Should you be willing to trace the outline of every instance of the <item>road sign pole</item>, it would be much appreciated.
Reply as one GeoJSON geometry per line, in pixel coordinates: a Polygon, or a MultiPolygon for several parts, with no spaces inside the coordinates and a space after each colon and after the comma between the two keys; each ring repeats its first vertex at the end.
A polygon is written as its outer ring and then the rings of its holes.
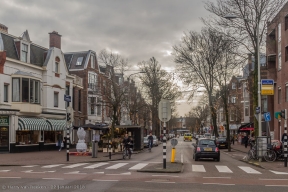
{"type": "Polygon", "coordinates": [[[163,129],[163,135],[164,133],[163,140],[163,169],[166,169],[166,122],[164,122],[163,129]]]}
{"type": "Polygon", "coordinates": [[[287,167],[287,155],[288,151],[287,150],[287,140],[288,142],[287,133],[287,111],[285,108],[285,115],[284,119],[285,117],[284,124],[284,146],[283,144],[284,148],[284,160],[285,158],[284,163],[284,167],[287,167]]]}

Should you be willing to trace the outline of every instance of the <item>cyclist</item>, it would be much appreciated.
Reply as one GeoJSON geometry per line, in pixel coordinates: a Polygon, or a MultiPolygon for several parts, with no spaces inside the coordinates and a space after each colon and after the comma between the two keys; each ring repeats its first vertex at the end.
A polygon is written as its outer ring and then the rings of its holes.
{"type": "Polygon", "coordinates": [[[130,148],[131,140],[128,136],[128,134],[125,134],[125,136],[122,142],[126,150],[128,150],[129,156],[131,156],[131,152],[130,148]]]}
{"type": "Polygon", "coordinates": [[[151,132],[150,135],[148,137],[148,144],[149,150],[150,152],[153,145],[153,137],[151,132]]]}

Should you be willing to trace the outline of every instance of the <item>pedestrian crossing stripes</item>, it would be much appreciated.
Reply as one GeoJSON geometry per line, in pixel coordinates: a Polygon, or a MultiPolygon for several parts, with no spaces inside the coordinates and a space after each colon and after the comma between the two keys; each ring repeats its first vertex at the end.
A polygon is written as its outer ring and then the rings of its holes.
{"type": "Polygon", "coordinates": [[[234,173],[226,166],[217,166],[216,164],[216,167],[219,172],[226,173],[234,173]]]}
{"type": "Polygon", "coordinates": [[[103,166],[108,164],[110,163],[96,163],[98,164],[89,165],[91,166],[83,167],[88,169],[91,168],[89,169],[94,168],[95,168],[103,166]]]}
{"type": "MultiPolygon", "coordinates": [[[[261,174],[260,172],[250,167],[244,166],[238,166],[240,169],[247,173],[252,174],[261,174]]],[[[218,172],[223,173],[233,173],[233,171],[226,166],[215,165],[215,166],[218,171],[218,172]]],[[[203,165],[192,165],[192,172],[206,172],[206,171],[203,165]]],[[[273,173],[278,174],[280,173],[276,173],[275,172],[273,173]]]]}
{"type": "Polygon", "coordinates": [[[206,171],[203,165],[192,165],[192,171],[195,172],[206,172],[206,171]]]}
{"type": "Polygon", "coordinates": [[[74,168],[82,166],[87,164],[89,163],[79,163],[75,164],[63,167],[64,168],[74,168]]]}
{"type": "Polygon", "coordinates": [[[143,168],[149,164],[147,163],[139,163],[135,165],[132,167],[128,169],[130,170],[139,170],[143,168]]]}
{"type": "Polygon", "coordinates": [[[106,168],[107,169],[117,169],[124,166],[128,164],[129,163],[118,163],[114,165],[106,168]]]}

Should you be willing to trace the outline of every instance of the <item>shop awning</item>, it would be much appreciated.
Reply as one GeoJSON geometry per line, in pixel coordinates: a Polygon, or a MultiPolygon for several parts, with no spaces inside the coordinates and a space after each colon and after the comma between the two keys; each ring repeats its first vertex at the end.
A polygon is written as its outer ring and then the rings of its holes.
{"type": "Polygon", "coordinates": [[[33,131],[46,130],[51,130],[50,126],[49,125],[46,121],[45,119],[39,118],[33,118],[19,117],[18,120],[18,130],[29,130],[33,131]]]}
{"type": "Polygon", "coordinates": [[[65,130],[66,126],[66,120],[49,119],[46,119],[46,120],[49,125],[51,130],[54,131],[60,131],[65,130]]]}
{"type": "Polygon", "coordinates": [[[249,131],[255,130],[254,129],[254,123],[247,123],[249,124],[245,124],[239,127],[238,132],[249,131]]]}

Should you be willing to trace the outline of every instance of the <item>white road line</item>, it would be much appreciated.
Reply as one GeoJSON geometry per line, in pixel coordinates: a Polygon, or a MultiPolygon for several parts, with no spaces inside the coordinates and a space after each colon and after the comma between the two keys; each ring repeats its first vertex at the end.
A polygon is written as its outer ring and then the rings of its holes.
{"type": "Polygon", "coordinates": [[[264,185],[267,187],[288,187],[288,185],[264,185]]]}
{"type": "MultiPolygon", "coordinates": [[[[148,161],[130,161],[129,159],[129,163],[145,163],[148,161]]],[[[121,163],[126,162],[128,161],[112,161],[116,163],[121,163]]],[[[164,163],[161,161],[157,162],[148,162],[151,163],[164,163]]]]}
{"type": "Polygon", "coordinates": [[[0,179],[20,179],[22,177],[0,177],[0,179]]]}
{"type": "Polygon", "coordinates": [[[105,174],[108,175],[131,175],[131,172],[127,172],[127,173],[113,174],[105,174]]]}
{"type": "Polygon", "coordinates": [[[222,173],[234,173],[226,166],[222,166],[216,165],[217,170],[222,173]]]}
{"type": "Polygon", "coordinates": [[[181,152],[181,163],[183,163],[183,154],[181,152]]]}
{"type": "Polygon", "coordinates": [[[232,185],[236,185],[234,184],[230,184],[216,183],[202,183],[205,185],[229,185],[227,186],[232,185]]]}
{"type": "Polygon", "coordinates": [[[23,167],[35,167],[39,165],[27,165],[25,166],[20,166],[23,167]]]}
{"type": "Polygon", "coordinates": [[[9,172],[11,170],[0,170],[0,172],[9,172]]]}
{"type": "Polygon", "coordinates": [[[93,179],[93,181],[100,181],[103,182],[101,181],[112,182],[118,182],[120,180],[101,180],[93,179]]]}
{"type": "Polygon", "coordinates": [[[43,178],[41,179],[50,180],[65,180],[62,178],[43,178]]]}
{"type": "Polygon", "coordinates": [[[48,165],[40,167],[43,168],[52,168],[57,167],[65,164],[54,164],[52,165],[48,165]]]}
{"type": "Polygon", "coordinates": [[[263,174],[257,171],[258,170],[253,169],[250,167],[242,166],[238,166],[238,167],[247,173],[252,174],[263,174]]]}
{"type": "Polygon", "coordinates": [[[66,174],[88,174],[86,173],[80,173],[80,171],[72,171],[74,172],[63,173],[66,174]]]}
{"type": "Polygon", "coordinates": [[[172,182],[158,181],[146,181],[144,182],[157,183],[174,183],[176,182],[172,182]]]}
{"type": "Polygon", "coordinates": [[[95,168],[105,165],[110,164],[108,163],[99,163],[95,164],[85,167],[83,168],[95,168]]]}
{"type": "Polygon", "coordinates": [[[288,174],[287,172],[283,172],[273,171],[271,170],[269,171],[275,174],[286,175],[288,174]]]}
{"type": "Polygon", "coordinates": [[[178,177],[180,176],[167,175],[153,175],[151,176],[158,177],[162,177],[160,176],[167,177],[178,177]]]}
{"type": "Polygon", "coordinates": [[[61,168],[73,168],[81,166],[88,164],[89,163],[79,163],[75,164],[63,167],[61,168]]]}
{"type": "Polygon", "coordinates": [[[212,179],[231,179],[231,177],[202,177],[208,179],[214,178],[212,179]]]}
{"type": "Polygon", "coordinates": [[[132,167],[128,169],[130,170],[139,170],[143,168],[149,164],[147,163],[139,163],[135,165],[132,167]]]}
{"type": "Polygon", "coordinates": [[[195,172],[206,172],[206,171],[203,165],[192,165],[192,171],[195,172]]]}
{"type": "Polygon", "coordinates": [[[279,181],[282,180],[280,181],[287,180],[288,180],[288,179],[271,179],[259,178],[259,180],[265,180],[269,181],[268,180],[275,181],[279,181]]]}
{"type": "Polygon", "coordinates": [[[104,174],[104,172],[94,172],[94,174],[104,174]]]}
{"type": "Polygon", "coordinates": [[[114,165],[106,168],[107,169],[117,169],[128,164],[129,163],[118,163],[114,165]]]}

